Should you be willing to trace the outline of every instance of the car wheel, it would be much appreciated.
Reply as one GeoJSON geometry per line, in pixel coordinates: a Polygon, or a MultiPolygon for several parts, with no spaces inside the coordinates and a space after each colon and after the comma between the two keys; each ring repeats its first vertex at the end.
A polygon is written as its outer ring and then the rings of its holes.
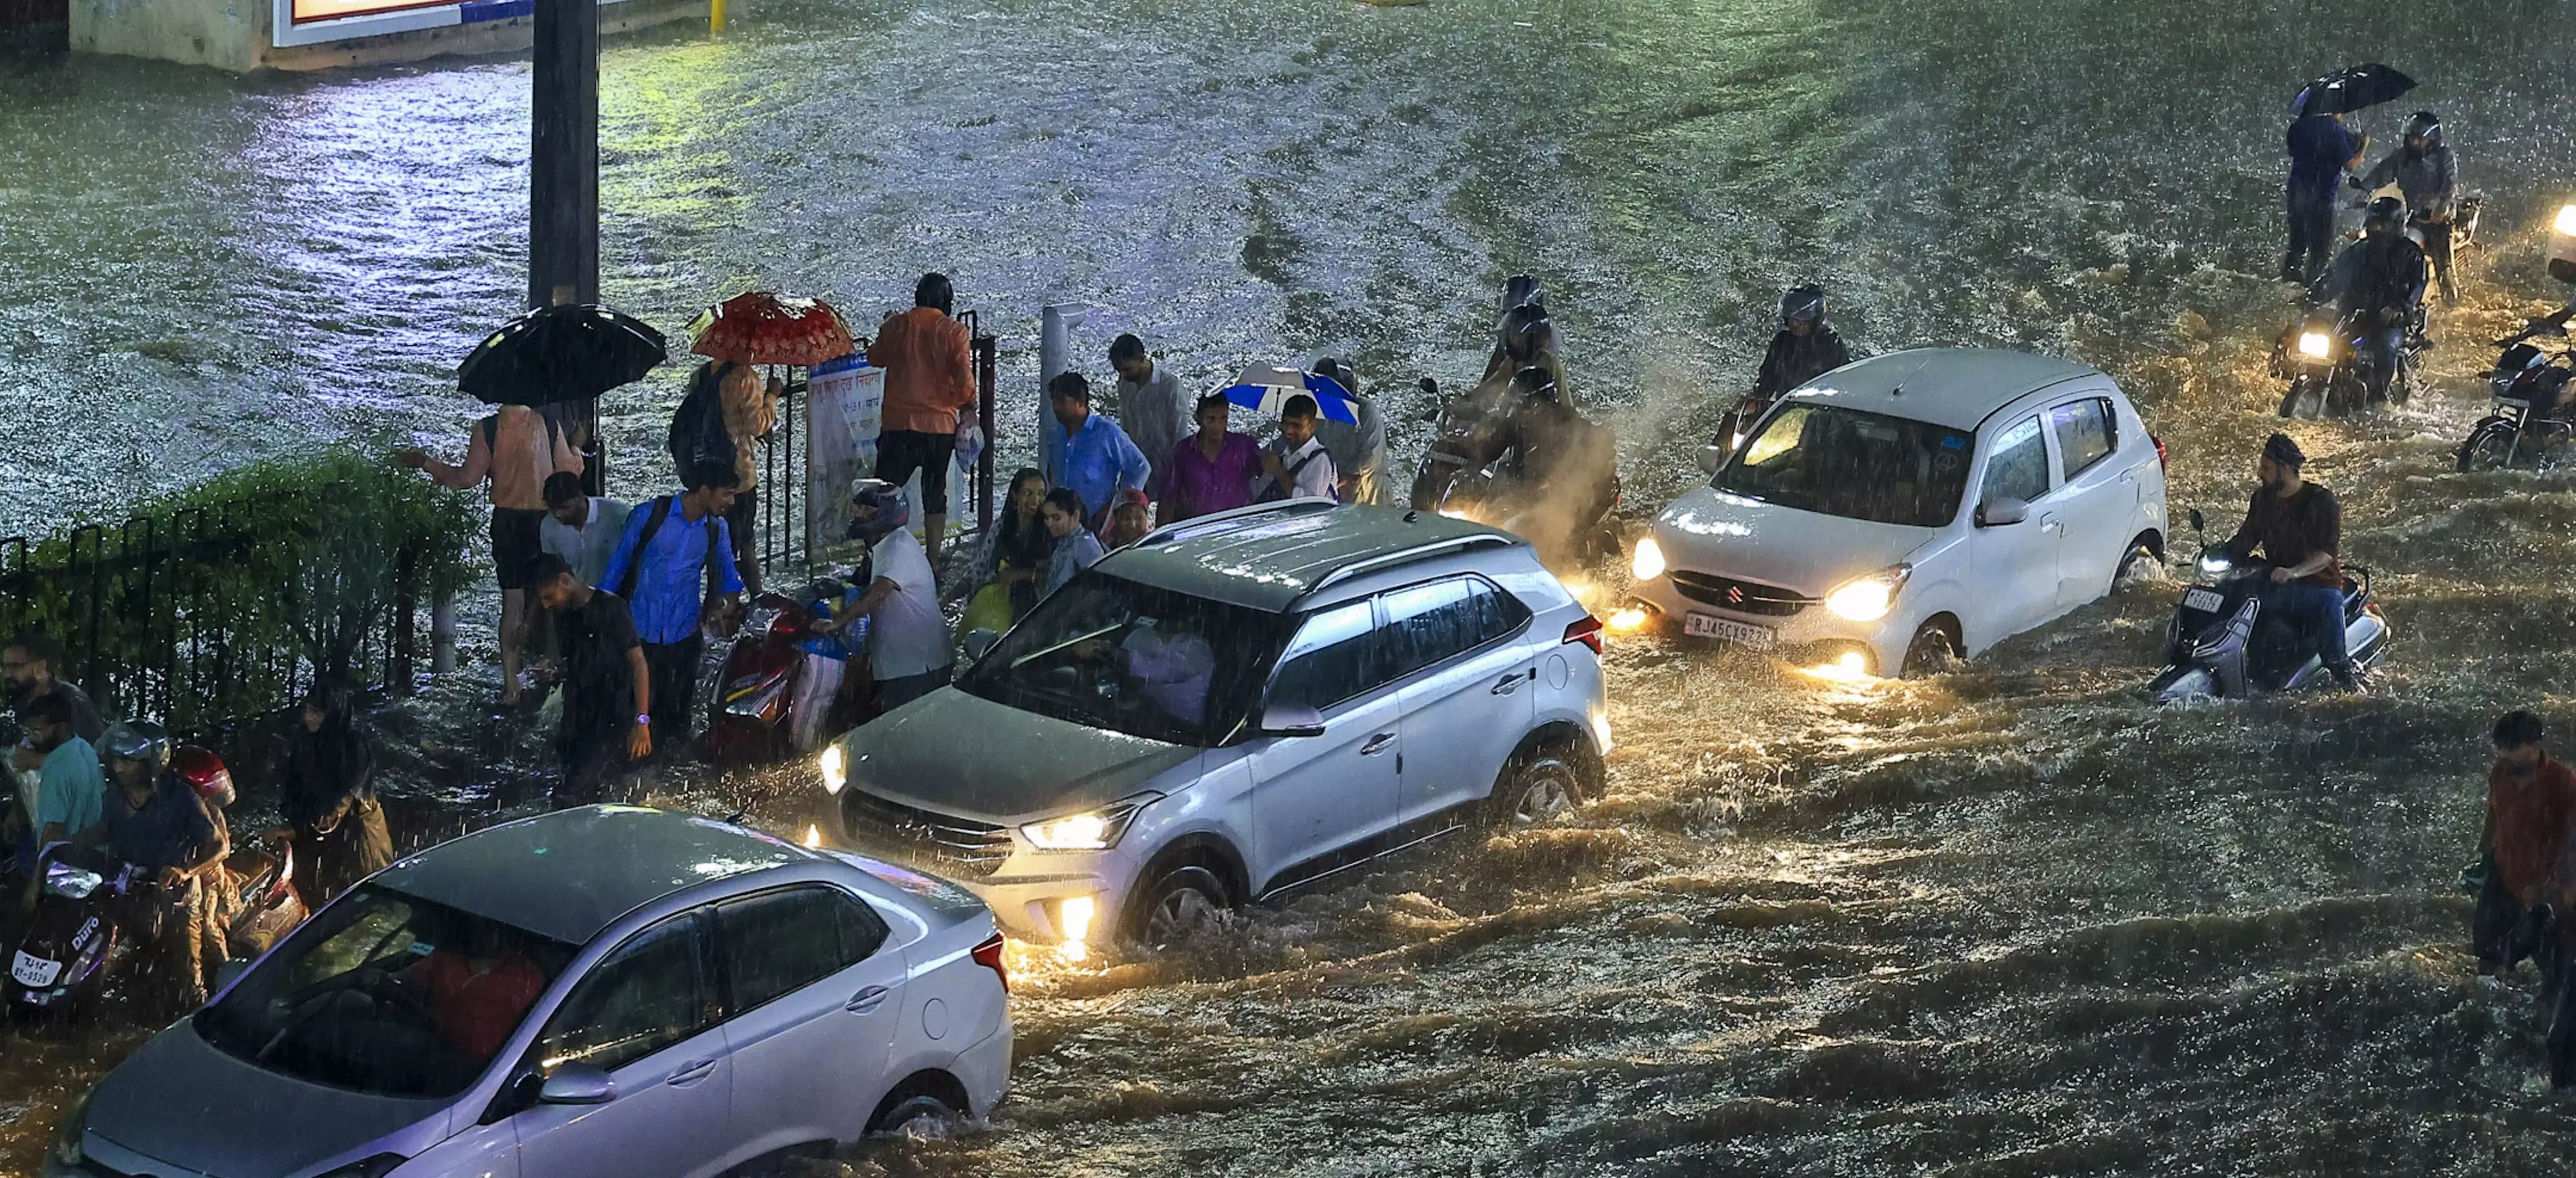
{"type": "Polygon", "coordinates": [[[1164,872],[1139,896],[1129,921],[1129,937],[1147,950],[1162,950],[1208,935],[1224,926],[1234,903],[1224,880],[1212,869],[1195,863],[1179,865],[1164,872]]]}
{"type": "Polygon", "coordinates": [[[1582,800],[1584,775],[1581,767],[1563,745],[1549,745],[1515,758],[1504,771],[1489,802],[1490,824],[1498,828],[1517,829],[1545,823],[1575,810],[1582,800]]]}
{"type": "Polygon", "coordinates": [[[923,1092],[914,1092],[894,1102],[881,1112],[871,1130],[871,1135],[900,1135],[915,1128],[927,1129],[941,1123],[955,1120],[959,1114],[939,1097],[923,1092]]]}
{"type": "Polygon", "coordinates": [[[1903,678],[1919,678],[1949,670],[1960,659],[1958,647],[1947,630],[1936,622],[1928,622],[1920,627],[1909,643],[1900,673],[1903,678]]]}
{"type": "Polygon", "coordinates": [[[2144,540],[2134,541],[2127,552],[2118,563],[2111,588],[2114,593],[2127,586],[2163,580],[2165,570],[2161,561],[2144,540]]]}

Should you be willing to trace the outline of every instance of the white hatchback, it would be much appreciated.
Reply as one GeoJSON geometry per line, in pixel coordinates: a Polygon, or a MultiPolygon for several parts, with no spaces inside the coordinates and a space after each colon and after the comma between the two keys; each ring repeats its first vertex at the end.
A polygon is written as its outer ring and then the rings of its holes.
{"type": "Polygon", "coordinates": [[[1876,357],[1822,375],[1788,394],[1747,432],[1747,442],[1722,464],[1710,453],[1711,483],[1669,504],[1633,555],[1634,599],[1613,626],[1668,624],[1688,635],[1720,639],[1874,674],[1916,670],[1945,655],[1968,656],[2107,594],[2134,559],[2161,560],[2167,529],[2163,454],[2129,400],[2104,372],[2062,359],[1994,350],[1920,349],[1876,357]]]}

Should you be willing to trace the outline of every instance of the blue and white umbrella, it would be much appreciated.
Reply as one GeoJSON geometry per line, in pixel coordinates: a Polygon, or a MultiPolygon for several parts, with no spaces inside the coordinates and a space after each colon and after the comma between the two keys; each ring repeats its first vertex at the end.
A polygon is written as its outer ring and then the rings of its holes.
{"type": "Polygon", "coordinates": [[[1248,408],[1267,416],[1277,416],[1290,397],[1300,393],[1313,395],[1324,418],[1355,425],[1358,420],[1357,403],[1351,392],[1332,378],[1290,367],[1256,364],[1244,370],[1234,384],[1221,391],[1231,404],[1248,408]]]}

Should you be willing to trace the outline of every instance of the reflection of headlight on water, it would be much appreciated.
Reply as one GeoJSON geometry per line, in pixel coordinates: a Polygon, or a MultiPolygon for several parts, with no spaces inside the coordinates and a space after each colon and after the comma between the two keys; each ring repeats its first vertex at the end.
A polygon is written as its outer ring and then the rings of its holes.
{"type": "Polygon", "coordinates": [[[818,826],[810,823],[808,829],[802,841],[802,845],[810,849],[820,848],[822,844],[822,836],[818,826]]]}
{"type": "Polygon", "coordinates": [[[1644,608],[1633,605],[1614,612],[1606,620],[1606,627],[1614,632],[1625,633],[1636,631],[1646,625],[1650,616],[1644,608]]]}
{"type": "Polygon", "coordinates": [[[2323,360],[2331,358],[2333,349],[2332,340],[2327,334],[2316,332],[2302,332],[2298,341],[2298,349],[2301,354],[2311,358],[2323,360]]]}
{"type": "Polygon", "coordinates": [[[1069,962],[1079,962],[1087,958],[1087,943],[1096,912],[1095,898],[1089,896],[1078,896],[1065,899],[1059,903],[1058,918],[1059,931],[1064,938],[1058,949],[1062,957],[1069,962]]]}
{"type": "Polygon", "coordinates": [[[1876,677],[1868,673],[1868,657],[1859,650],[1847,650],[1828,662],[1801,669],[1802,673],[1818,679],[1843,683],[1857,683],[1876,682],[1876,677]]]}

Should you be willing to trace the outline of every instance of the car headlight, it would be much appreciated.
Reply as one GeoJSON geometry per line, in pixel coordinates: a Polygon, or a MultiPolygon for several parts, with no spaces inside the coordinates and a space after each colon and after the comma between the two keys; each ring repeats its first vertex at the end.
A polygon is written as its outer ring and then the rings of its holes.
{"type": "Polygon", "coordinates": [[[820,755],[817,764],[827,793],[836,795],[847,783],[846,755],[842,746],[836,743],[827,747],[820,755]]]}
{"type": "Polygon", "coordinates": [[[1021,828],[1022,835],[1040,851],[1075,851],[1102,850],[1114,847],[1143,808],[1164,795],[1147,791],[1102,808],[1027,824],[1021,828]]]}
{"type": "Polygon", "coordinates": [[[2561,235],[2576,237],[2576,204],[2570,204],[2562,207],[2557,213],[2553,225],[2556,232],[2561,235]]]}
{"type": "Polygon", "coordinates": [[[1639,540],[1632,558],[1632,575],[1639,580],[1649,580],[1663,575],[1667,568],[1667,561],[1656,540],[1650,536],[1639,540]]]}
{"type": "Polygon", "coordinates": [[[1870,622],[1884,617],[1892,607],[1894,597],[1910,575],[1910,565],[1900,564],[1852,581],[1834,590],[1825,600],[1826,607],[1837,616],[1851,621],[1870,622]]]}
{"type": "Polygon", "coordinates": [[[2330,336],[2322,332],[2304,331],[2299,336],[2298,349],[2302,355],[2320,360],[2331,359],[2333,352],[2333,342],[2330,336]]]}
{"type": "Polygon", "coordinates": [[[84,1141],[87,1115],[95,1088],[83,1091],[67,1108],[57,1127],[51,1149],[51,1159],[57,1166],[69,1169],[85,1165],[84,1141]]]}

